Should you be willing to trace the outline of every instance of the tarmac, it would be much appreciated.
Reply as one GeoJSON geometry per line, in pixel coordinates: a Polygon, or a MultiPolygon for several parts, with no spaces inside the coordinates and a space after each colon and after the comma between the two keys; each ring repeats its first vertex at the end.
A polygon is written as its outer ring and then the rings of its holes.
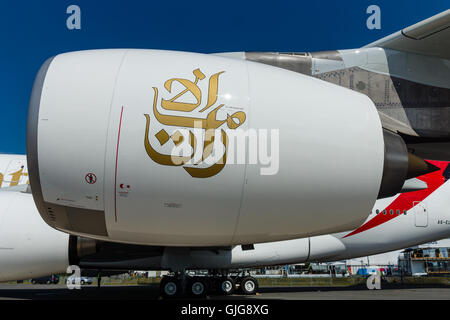
{"type": "MultiPolygon", "coordinates": [[[[329,287],[261,287],[258,294],[249,296],[236,294],[229,296],[212,295],[205,298],[209,300],[219,299],[224,300],[247,300],[260,299],[283,300],[425,300],[450,300],[450,286],[402,286],[398,285],[383,287],[379,290],[369,290],[363,286],[329,287]]],[[[99,289],[94,285],[87,285],[79,289],[69,290],[64,284],[50,285],[10,284],[0,284],[0,300],[156,300],[160,299],[158,285],[133,285],[103,286],[99,289]]]]}

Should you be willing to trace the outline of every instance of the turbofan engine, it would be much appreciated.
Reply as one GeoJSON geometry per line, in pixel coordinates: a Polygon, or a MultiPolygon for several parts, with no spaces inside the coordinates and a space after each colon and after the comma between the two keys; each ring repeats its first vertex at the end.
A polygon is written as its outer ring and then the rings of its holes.
{"type": "Polygon", "coordinates": [[[253,62],[203,54],[150,50],[96,50],[62,54],[45,61],[35,80],[30,103],[27,139],[28,168],[33,195],[41,216],[51,227],[76,235],[103,240],[136,244],[174,246],[218,246],[285,240],[354,229],[364,221],[377,198],[395,194],[400,190],[407,176],[409,163],[406,148],[400,137],[383,131],[376,108],[368,97],[326,82],[286,70],[253,62]]]}

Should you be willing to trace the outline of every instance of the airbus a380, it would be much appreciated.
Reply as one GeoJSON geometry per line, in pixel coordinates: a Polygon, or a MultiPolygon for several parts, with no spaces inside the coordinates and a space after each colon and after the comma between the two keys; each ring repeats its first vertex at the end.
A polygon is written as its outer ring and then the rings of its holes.
{"type": "MultiPolygon", "coordinates": [[[[69,265],[78,265],[83,269],[120,270],[169,270],[176,272],[184,270],[207,269],[217,271],[216,277],[199,277],[190,279],[188,289],[192,294],[203,295],[213,284],[223,294],[231,294],[238,284],[244,293],[253,294],[258,288],[257,279],[250,277],[231,278],[227,276],[229,270],[262,266],[347,259],[394,250],[448,237],[450,236],[450,182],[450,169],[449,162],[429,161],[440,170],[425,175],[418,178],[422,183],[418,190],[402,193],[390,198],[378,200],[365,223],[353,230],[339,233],[291,240],[242,246],[207,248],[167,247],[133,245],[99,241],[71,235],[56,230],[48,226],[39,216],[31,194],[22,192],[0,192],[0,281],[15,280],[41,276],[51,273],[64,273],[69,265]]],[[[166,296],[180,295],[180,277],[165,277],[161,283],[161,293],[166,296]]]]}
{"type": "Polygon", "coordinates": [[[450,94],[450,34],[450,10],[361,49],[301,55],[234,53],[218,55],[168,51],[123,49],[82,51],[60,54],[47,60],[37,74],[30,99],[27,134],[27,156],[31,190],[40,214],[46,223],[60,231],[105,241],[158,246],[215,247],[287,240],[339,232],[356,228],[365,220],[376,200],[393,196],[401,191],[406,181],[434,170],[423,159],[450,160],[446,150],[450,136],[447,125],[450,94]],[[265,175],[264,148],[271,148],[276,170],[265,175]]]}
{"type": "MultiPolygon", "coordinates": [[[[27,157],[31,190],[39,214],[49,226],[70,234],[77,247],[87,249],[83,244],[91,244],[92,252],[105,243],[104,256],[125,250],[132,256],[122,260],[153,259],[174,270],[190,267],[188,252],[225,252],[225,257],[244,245],[243,257],[255,253],[260,243],[294,241],[310,259],[314,257],[315,239],[330,239],[335,253],[343,241],[329,235],[351,230],[359,232],[342,239],[352,239],[379,227],[369,228],[384,216],[393,218],[393,223],[414,215],[397,215],[397,210],[416,210],[421,207],[405,208],[393,207],[367,222],[364,233],[355,230],[364,222],[373,205],[409,189],[422,189],[415,179],[436,170],[438,165],[425,162],[422,158],[450,160],[445,148],[450,138],[447,125],[449,100],[450,10],[362,48],[309,54],[235,53],[213,55],[155,50],[95,50],[62,54],[49,59],[42,66],[36,78],[31,95],[27,131],[27,157]],[[270,145],[276,149],[277,170],[272,175],[261,175],[261,167],[245,162],[232,163],[230,156],[234,133],[258,133],[278,131],[270,145]],[[178,145],[186,147],[187,153],[173,154],[178,145]],[[94,240],[76,242],[77,236],[94,240]]],[[[241,154],[245,160],[251,157],[252,145],[244,145],[241,154]]],[[[173,278],[167,288],[176,288],[177,279],[173,278]]]]}

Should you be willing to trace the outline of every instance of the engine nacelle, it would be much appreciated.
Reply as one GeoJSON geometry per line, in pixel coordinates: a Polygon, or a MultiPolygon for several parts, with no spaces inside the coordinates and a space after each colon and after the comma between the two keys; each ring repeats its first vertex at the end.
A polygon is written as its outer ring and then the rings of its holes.
{"type": "Polygon", "coordinates": [[[26,193],[2,191],[0,193],[0,281],[20,280],[40,277],[51,274],[64,273],[69,265],[69,236],[65,233],[59,232],[49,227],[42,219],[39,215],[31,195],[26,193]]]}
{"type": "Polygon", "coordinates": [[[285,240],[354,229],[365,220],[379,194],[384,168],[385,149],[382,128],[376,108],[368,97],[332,84],[293,72],[257,63],[204,54],[150,50],[97,50],[62,54],[48,60],[39,71],[34,85],[30,104],[27,139],[28,166],[34,199],[43,218],[51,227],[77,235],[91,237],[101,240],[150,245],[185,246],[219,246],[285,240]],[[275,171],[267,174],[260,165],[249,163],[256,145],[260,156],[266,130],[275,171]],[[234,160],[230,160],[233,148],[234,133],[238,136],[247,134],[246,143],[234,160]],[[256,134],[258,143],[251,144],[252,134],[256,134]],[[179,146],[183,146],[184,153],[173,152],[179,146]],[[244,154],[244,163],[236,160],[244,154]]]}
{"type": "Polygon", "coordinates": [[[282,265],[312,261],[329,261],[346,251],[345,245],[337,238],[332,235],[323,235],[314,237],[275,242],[255,244],[248,248],[242,248],[245,246],[209,247],[157,247],[107,242],[74,236],[70,236],[70,264],[77,264],[84,270],[93,270],[97,269],[106,270],[166,270],[177,271],[197,269],[234,269],[276,265],[282,265]]]}

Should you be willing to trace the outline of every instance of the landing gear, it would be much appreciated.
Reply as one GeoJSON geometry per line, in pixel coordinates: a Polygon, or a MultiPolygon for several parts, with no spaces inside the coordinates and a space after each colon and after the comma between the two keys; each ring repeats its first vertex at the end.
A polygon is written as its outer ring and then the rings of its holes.
{"type": "Polygon", "coordinates": [[[171,298],[180,297],[186,295],[193,297],[203,298],[210,294],[230,295],[238,291],[242,294],[249,295],[257,294],[258,288],[258,281],[253,277],[240,273],[229,274],[228,272],[224,273],[218,273],[213,271],[203,276],[190,276],[183,272],[163,277],[160,283],[160,293],[163,298],[171,298]]]}
{"type": "Polygon", "coordinates": [[[222,277],[218,282],[218,292],[221,294],[225,295],[229,295],[233,294],[236,288],[235,283],[235,281],[230,277],[222,277]]]}
{"type": "Polygon", "coordinates": [[[189,282],[188,288],[189,290],[189,294],[190,294],[195,297],[206,297],[206,296],[208,292],[208,282],[206,277],[200,278],[202,277],[193,277],[189,282]]]}
{"type": "Polygon", "coordinates": [[[240,290],[243,294],[250,295],[256,294],[256,293],[258,289],[258,281],[254,278],[250,276],[245,276],[247,277],[242,278],[240,282],[240,290]]]}
{"type": "Polygon", "coordinates": [[[160,293],[162,297],[167,298],[172,298],[178,296],[181,292],[181,285],[180,280],[175,277],[168,276],[164,276],[160,283],[160,293]]]}

